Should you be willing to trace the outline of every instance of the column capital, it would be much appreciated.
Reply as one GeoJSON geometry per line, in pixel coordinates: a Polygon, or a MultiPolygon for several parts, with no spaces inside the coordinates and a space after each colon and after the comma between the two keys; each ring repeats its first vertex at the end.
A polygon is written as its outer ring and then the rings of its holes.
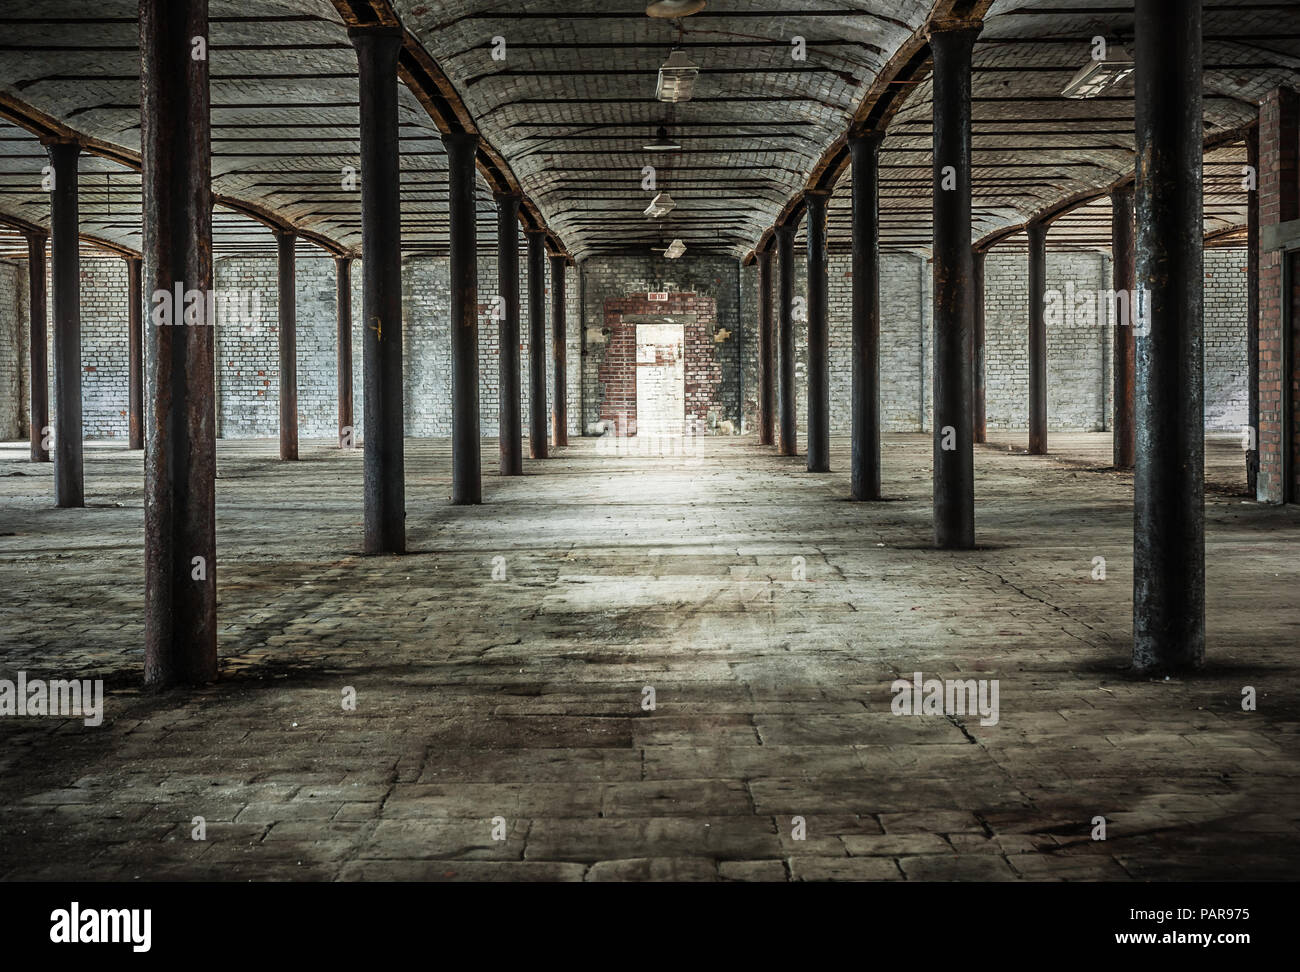
{"type": "Polygon", "coordinates": [[[960,37],[967,34],[973,39],[983,28],[983,21],[957,18],[942,18],[931,21],[927,26],[925,33],[928,41],[938,36],[947,37],[960,37]]]}
{"type": "Polygon", "coordinates": [[[464,149],[472,147],[477,152],[481,136],[473,132],[449,132],[441,134],[441,140],[447,149],[464,149]]]}
{"type": "Polygon", "coordinates": [[[347,35],[349,39],[355,46],[360,42],[366,43],[379,42],[393,43],[397,47],[405,38],[405,29],[398,25],[380,25],[366,25],[348,26],[347,35]]]}
{"type": "Polygon", "coordinates": [[[495,192],[494,198],[499,207],[505,208],[509,206],[514,208],[516,213],[522,204],[523,198],[522,193],[516,192],[495,192]]]}
{"type": "Polygon", "coordinates": [[[870,129],[872,130],[851,131],[847,137],[847,142],[850,150],[860,147],[878,147],[887,133],[882,129],[870,129]]]}

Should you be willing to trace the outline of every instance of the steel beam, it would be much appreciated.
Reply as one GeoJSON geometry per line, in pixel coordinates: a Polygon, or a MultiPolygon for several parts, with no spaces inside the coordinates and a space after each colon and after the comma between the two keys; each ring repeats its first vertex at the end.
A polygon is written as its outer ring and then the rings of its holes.
{"type": "Polygon", "coordinates": [[[32,233],[27,236],[29,275],[29,317],[30,401],[30,457],[32,462],[49,462],[51,458],[47,444],[50,430],[48,362],[46,247],[48,240],[47,236],[32,233]]]}
{"type": "Polygon", "coordinates": [[[128,281],[128,298],[127,319],[128,343],[128,448],[133,450],[144,449],[144,336],[142,328],[143,297],[142,292],[142,259],[135,257],[125,257],[128,281]]]}
{"type": "Polygon", "coordinates": [[[831,190],[810,190],[805,193],[807,217],[807,301],[808,315],[807,338],[807,421],[808,425],[807,468],[809,472],[830,472],[829,439],[829,412],[830,408],[829,373],[828,295],[826,231],[826,207],[831,190]]]}
{"type": "Polygon", "coordinates": [[[555,254],[550,257],[551,275],[551,300],[552,338],[554,369],[553,375],[554,381],[552,409],[552,445],[559,447],[567,446],[567,368],[565,272],[566,258],[562,255],[555,254]]]}
{"type": "Polygon", "coordinates": [[[78,188],[78,158],[81,150],[75,142],[55,141],[47,144],[53,182],[50,191],[51,311],[53,326],[54,384],[54,480],[56,505],[60,507],[84,507],[82,418],[78,188]]]}
{"type": "Polygon", "coordinates": [[[355,430],[353,426],[354,401],[353,396],[352,319],[352,296],[351,279],[352,257],[336,257],[336,314],[337,328],[336,351],[338,423],[338,440],[340,448],[349,449],[355,448],[355,430]]]}
{"type": "Polygon", "coordinates": [[[363,306],[365,552],[372,554],[405,552],[404,438],[401,293],[400,188],[397,61],[404,34],[400,27],[350,27],[347,34],[357,52],[359,69],[363,306]]]}
{"type": "Polygon", "coordinates": [[[139,8],[143,247],[143,289],[155,307],[145,336],[149,418],[146,430],[145,479],[145,683],[154,686],[211,682],[217,675],[215,495],[216,450],[215,445],[214,322],[206,316],[192,325],[173,302],[171,325],[159,322],[156,311],[164,305],[151,295],[198,292],[206,310],[213,287],[209,61],[191,57],[193,37],[208,37],[208,0],[141,0],[139,8]]]}
{"type": "Polygon", "coordinates": [[[779,426],[778,453],[784,456],[797,456],[797,420],[795,398],[795,341],[793,321],[794,263],[793,253],[795,230],[793,225],[783,225],[776,228],[778,271],[778,384],[779,426]]]}
{"type": "Polygon", "coordinates": [[[1116,469],[1132,469],[1134,465],[1135,435],[1134,400],[1135,372],[1135,327],[1138,310],[1134,282],[1134,188],[1131,183],[1115,188],[1111,194],[1112,223],[1111,228],[1112,288],[1114,292],[1113,371],[1113,464],[1116,469]]]}
{"type": "Polygon", "coordinates": [[[479,142],[476,133],[455,132],[442,135],[448,161],[451,305],[452,382],[452,477],[451,502],[459,506],[482,503],[479,406],[477,272],[476,181],[475,163],[479,142]]]}
{"type": "Polygon", "coordinates": [[[933,24],[929,36],[933,62],[933,299],[934,303],[933,438],[933,499],[936,545],[941,548],[968,549],[975,547],[972,402],[973,306],[971,227],[971,51],[982,25],[976,22],[958,21],[933,24]]]}
{"type": "Polygon", "coordinates": [[[852,172],[851,204],[852,248],[851,474],[850,479],[850,498],[854,500],[877,500],[881,498],[881,453],[879,359],[880,327],[879,289],[879,253],[880,231],[878,197],[879,149],[885,133],[877,131],[849,137],[852,172]]]}
{"type": "Polygon", "coordinates": [[[1201,0],[1137,0],[1135,18],[1136,215],[1136,280],[1146,300],[1136,343],[1136,450],[1134,484],[1134,669],[1155,675],[1198,668],[1204,663],[1205,641],[1203,344],[1202,335],[1202,83],[1201,0]]]}
{"type": "Polygon", "coordinates": [[[758,444],[771,446],[774,442],[776,389],[775,346],[776,342],[775,323],[772,313],[772,253],[770,247],[756,251],[757,275],[757,287],[758,373],[758,444]]]}
{"type": "Polygon", "coordinates": [[[519,193],[503,193],[496,196],[498,207],[498,246],[499,338],[499,471],[501,476],[517,476],[523,473],[521,413],[519,232],[519,216],[522,197],[519,193]]]}
{"type": "Polygon", "coordinates": [[[548,457],[547,423],[546,346],[546,304],[545,300],[546,280],[546,231],[538,229],[525,231],[527,242],[528,302],[529,311],[530,421],[529,444],[531,459],[544,459],[548,457]]]}
{"type": "Polygon", "coordinates": [[[294,461],[298,459],[298,433],[296,331],[296,236],[290,232],[274,231],[277,248],[278,282],[277,292],[278,308],[279,425],[279,455],[281,460],[294,461]]]}
{"type": "Polygon", "coordinates": [[[1029,415],[1028,450],[1030,455],[1045,455],[1047,450],[1047,345],[1045,304],[1046,290],[1046,238],[1049,224],[1035,221],[1025,229],[1028,240],[1028,375],[1029,415]]]}

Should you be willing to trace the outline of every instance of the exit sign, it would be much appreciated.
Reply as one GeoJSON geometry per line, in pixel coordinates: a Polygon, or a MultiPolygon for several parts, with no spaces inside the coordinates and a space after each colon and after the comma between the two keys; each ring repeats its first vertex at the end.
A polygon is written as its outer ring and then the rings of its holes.
{"type": "Polygon", "coordinates": [[[657,302],[666,302],[668,299],[668,292],[648,292],[647,297],[648,301],[657,302]]]}

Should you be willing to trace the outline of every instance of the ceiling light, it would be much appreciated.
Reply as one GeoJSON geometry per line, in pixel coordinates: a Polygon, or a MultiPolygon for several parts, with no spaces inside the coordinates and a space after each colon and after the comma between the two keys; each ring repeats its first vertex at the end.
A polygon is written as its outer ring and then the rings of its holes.
{"type": "Polygon", "coordinates": [[[698,67],[690,62],[682,50],[673,50],[668,59],[659,70],[658,83],[655,96],[661,101],[673,103],[684,102],[691,100],[696,77],[699,71],[698,67]]]}
{"type": "Polygon", "coordinates": [[[644,215],[655,218],[663,217],[675,207],[675,203],[671,197],[667,192],[663,192],[656,195],[644,212],[644,215]]]}
{"type": "Polygon", "coordinates": [[[691,15],[697,13],[705,8],[707,0],[659,0],[650,3],[646,9],[647,16],[665,19],[674,19],[691,15]]]}
{"type": "Polygon", "coordinates": [[[686,252],[686,247],[680,238],[675,238],[664,251],[664,257],[671,259],[675,259],[680,257],[686,252]]]}
{"type": "Polygon", "coordinates": [[[647,151],[675,151],[680,150],[682,146],[668,136],[666,128],[662,126],[658,128],[655,139],[649,143],[644,145],[643,149],[647,151]]]}
{"type": "Polygon", "coordinates": [[[1094,97],[1125,80],[1134,70],[1134,61],[1120,45],[1112,45],[1107,50],[1106,56],[1099,60],[1092,60],[1077,72],[1062,91],[1064,97],[1078,99],[1094,97]]]}

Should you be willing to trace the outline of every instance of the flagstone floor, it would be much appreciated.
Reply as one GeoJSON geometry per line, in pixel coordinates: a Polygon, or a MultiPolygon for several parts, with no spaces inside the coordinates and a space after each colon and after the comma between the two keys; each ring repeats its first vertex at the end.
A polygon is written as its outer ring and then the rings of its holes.
{"type": "Polygon", "coordinates": [[[1053,435],[1051,457],[1023,456],[1023,436],[1000,435],[976,452],[978,550],[932,550],[929,435],[886,436],[885,503],[847,502],[848,440],[834,440],[833,474],[811,475],[744,436],[610,455],[608,440],[583,439],[510,481],[495,476],[496,442],[485,440],[484,506],[450,507],[448,443],[407,440],[408,556],[361,556],[361,454],[305,441],[301,463],[278,463],[270,440],[219,443],[218,544],[221,679],[209,687],[152,694],[142,691],[142,455],[107,442],[87,446],[85,510],[53,509],[51,467],[28,464],[25,443],[0,444],[0,676],[103,678],[106,714],[101,727],[53,717],[0,717],[0,877],[7,879],[899,880],[1292,879],[1300,862],[1300,509],[1262,506],[1244,497],[1238,437],[1213,436],[1207,448],[1208,667],[1198,675],[1163,682],[1136,678],[1125,669],[1131,634],[1131,476],[1108,471],[1109,435],[1053,435]],[[892,681],[922,677],[999,680],[999,717],[893,714],[892,681]],[[1254,687],[1258,709],[1242,711],[1243,688],[1254,687]]]}

